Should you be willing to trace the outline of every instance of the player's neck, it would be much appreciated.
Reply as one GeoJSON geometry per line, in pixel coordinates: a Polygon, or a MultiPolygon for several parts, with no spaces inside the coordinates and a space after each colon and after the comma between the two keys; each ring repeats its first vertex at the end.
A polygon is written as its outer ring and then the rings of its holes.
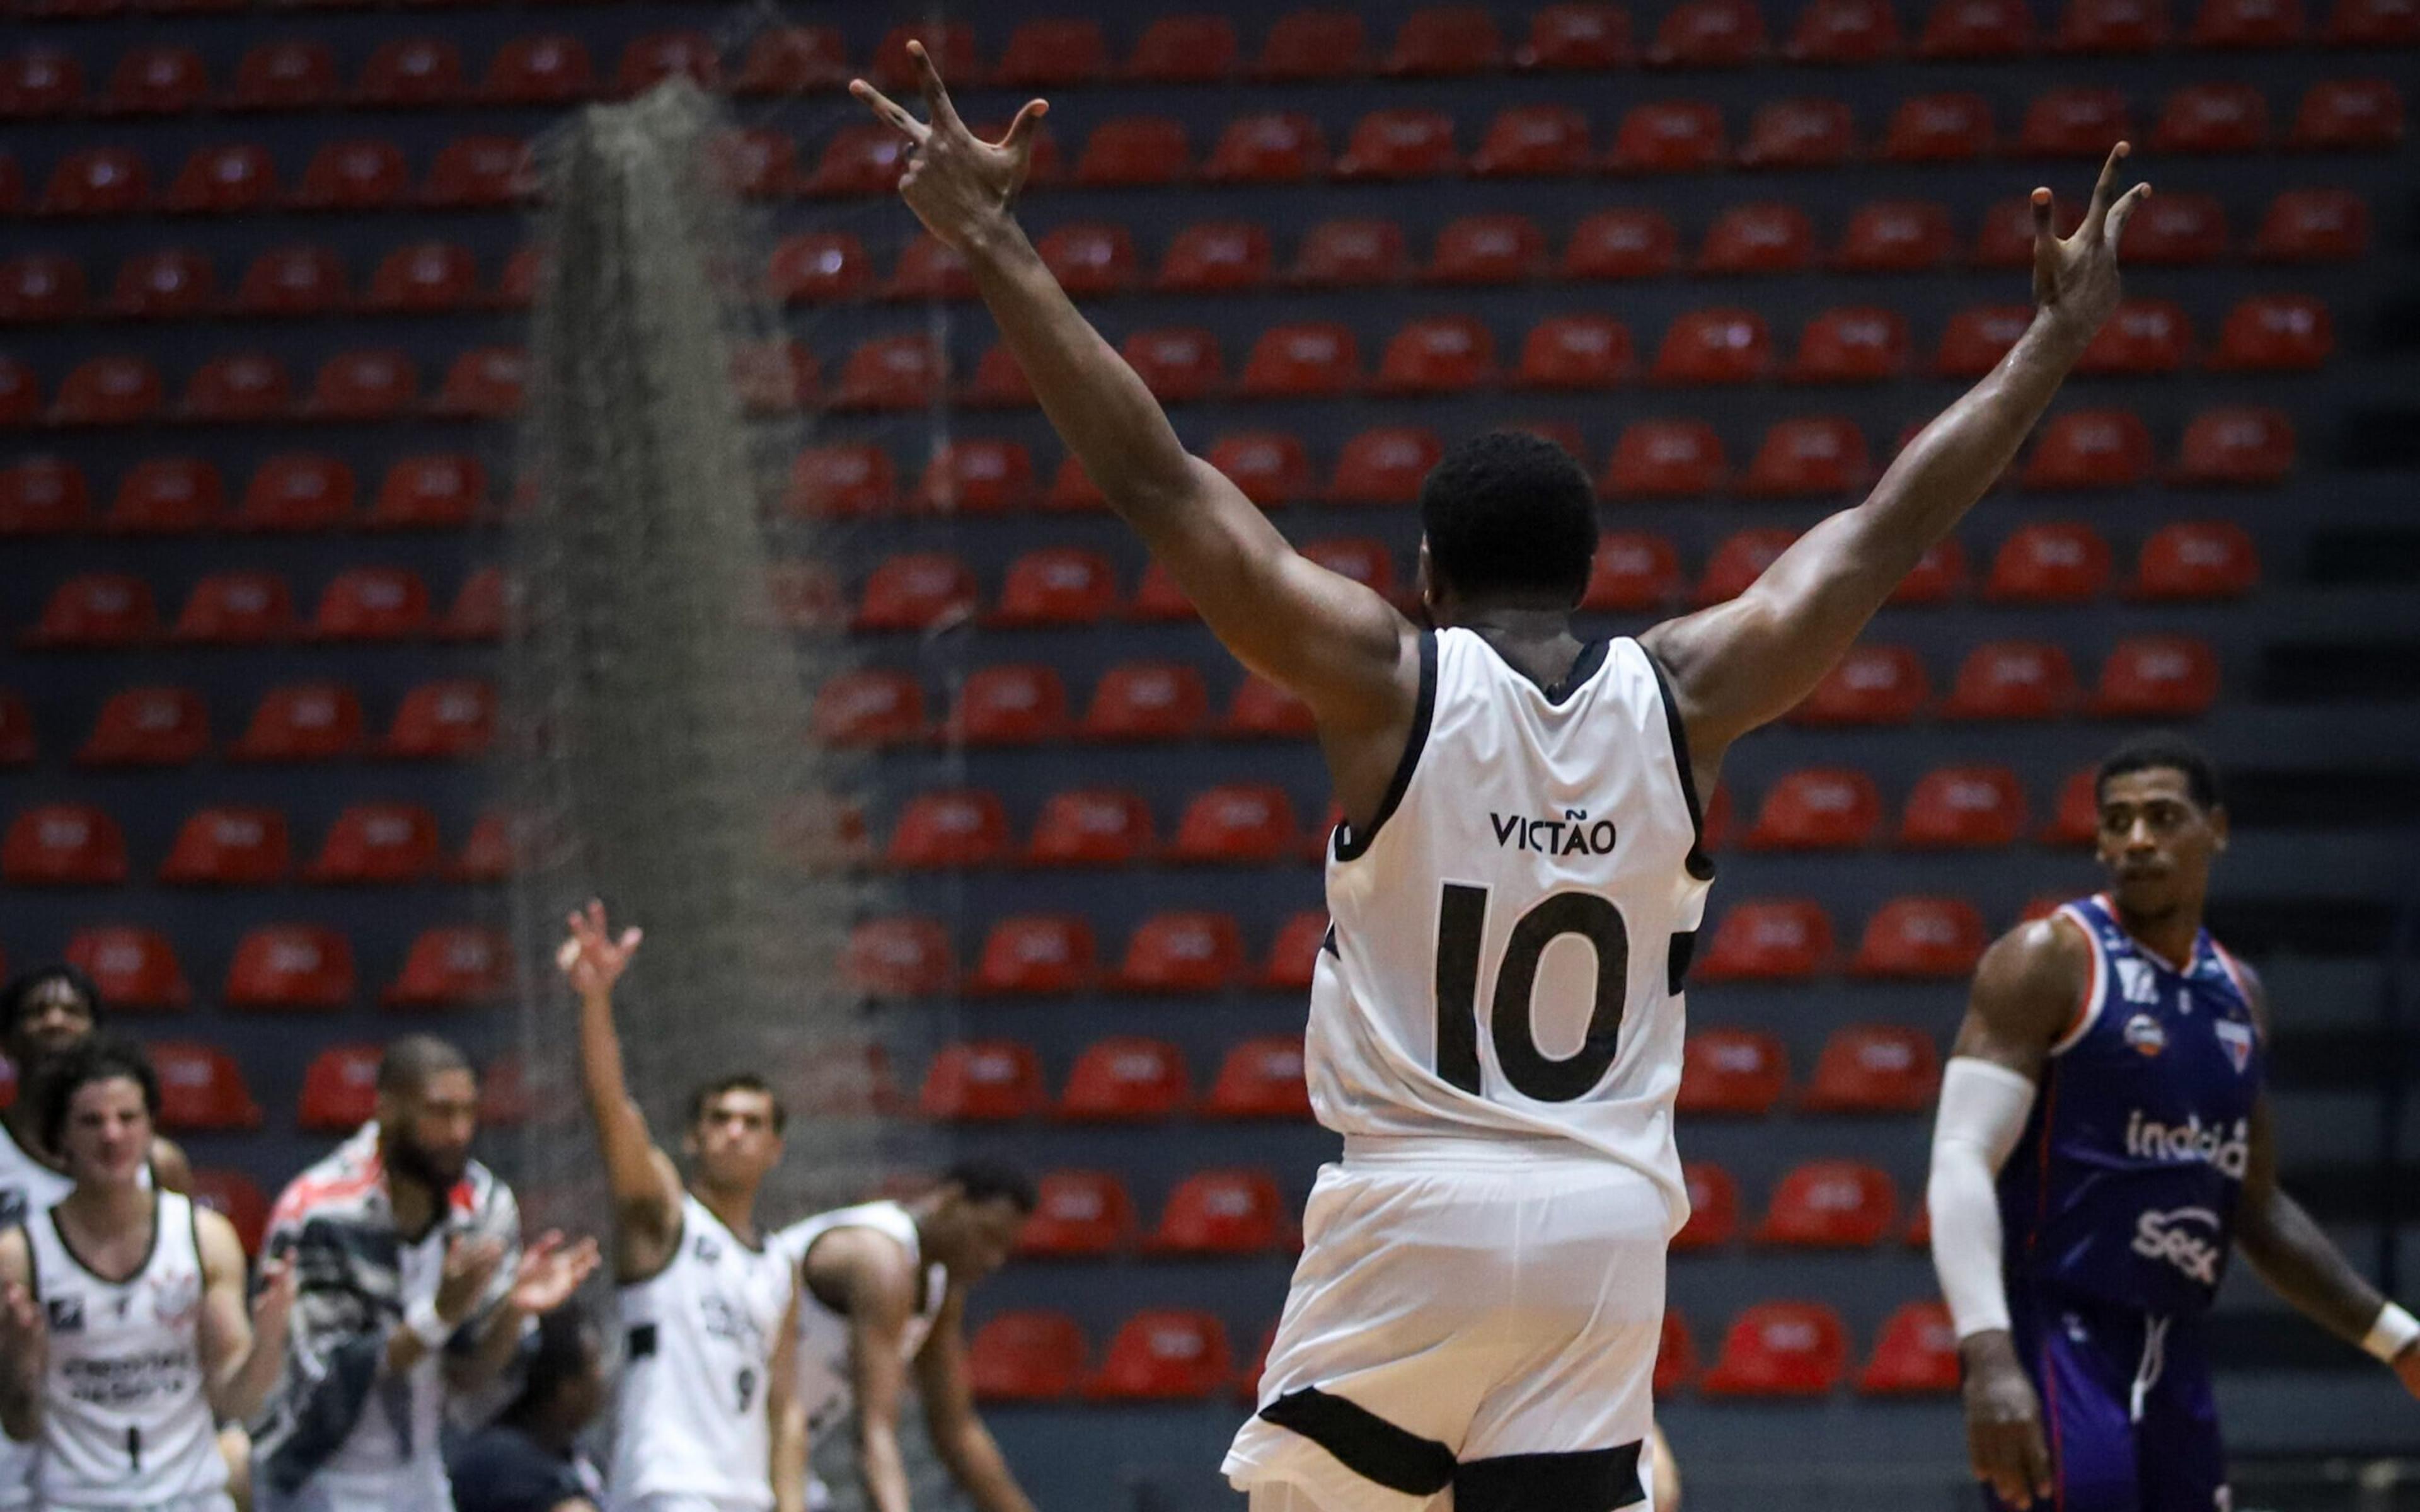
{"type": "Polygon", "coordinates": [[[437,1195],[427,1182],[396,1172],[391,1164],[387,1166],[387,1182],[390,1210],[397,1232],[409,1242],[416,1242],[425,1236],[440,1215],[437,1195]]]}
{"type": "Polygon", "coordinates": [[[2180,903],[2153,916],[2130,911],[2122,902],[2113,898],[2113,913],[2129,936],[2171,967],[2181,969],[2190,966],[2203,924],[2201,901],[2198,897],[2180,903]]]}
{"type": "Polygon", "coordinates": [[[115,1240],[147,1227],[150,1223],[154,1194],[145,1189],[137,1179],[122,1180],[79,1181],[61,1203],[69,1225],[81,1234],[96,1240],[115,1240]]]}
{"type": "Polygon", "coordinates": [[[732,1235],[745,1244],[755,1245],[759,1240],[754,1219],[757,1189],[752,1185],[743,1190],[728,1191],[710,1186],[700,1180],[692,1180],[688,1190],[732,1235]]]}

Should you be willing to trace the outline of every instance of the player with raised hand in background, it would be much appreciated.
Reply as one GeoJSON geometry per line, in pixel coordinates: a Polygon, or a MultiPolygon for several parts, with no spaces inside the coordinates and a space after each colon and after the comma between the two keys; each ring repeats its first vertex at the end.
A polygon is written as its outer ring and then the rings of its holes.
{"type": "Polygon", "coordinates": [[[926,110],[921,119],[861,79],[851,91],[914,145],[900,193],[935,238],[960,254],[1048,420],[1230,652],[1310,706],[1342,817],[1327,857],[1330,931],[1314,968],[1306,1067],[1319,1120],[1346,1136],[1343,1161],[1322,1171],[1305,1213],[1305,1249],[1262,1381],[1260,1411],[1235,1438],[1225,1469],[1257,1511],[1399,1512],[1409,1506],[1609,1508],[1641,1503],[1668,1242],[1688,1210],[1672,1128],[1683,1043],[1683,979],[1714,871],[1700,845],[1701,809],[1731,742],[1795,707],[1831,669],[1898,585],[2000,474],[2119,298],[2116,246],[2146,187],[2118,191],[2125,145],[2112,150],[2077,233],[2055,238],[2048,191],[2036,191],[2035,319],[1992,373],[1910,441],[1864,502],[1815,524],[1738,597],[1625,639],[1582,640],[1574,625],[1599,537],[1593,487],[1562,450],[1524,433],[1484,434],[1451,449],[1423,484],[1419,581],[1426,625],[1297,552],[1233,482],[1186,449],[1146,387],[1060,288],[1013,214],[1045,104],[1029,102],[996,145],[968,131],[922,45],[911,43],[926,110]]]}

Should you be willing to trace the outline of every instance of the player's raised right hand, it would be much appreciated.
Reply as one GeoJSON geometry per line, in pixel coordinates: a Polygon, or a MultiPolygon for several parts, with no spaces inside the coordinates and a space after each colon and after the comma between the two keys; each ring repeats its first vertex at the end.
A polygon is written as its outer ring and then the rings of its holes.
{"type": "Polygon", "coordinates": [[[2022,1508],[2051,1500],[2055,1489],[2038,1395],[2018,1360],[2009,1335],[2004,1331],[1993,1330],[1972,1335],[1961,1343],[1963,1402],[1973,1473],[2006,1504],[2022,1508]]]}
{"type": "Polygon", "coordinates": [[[624,929],[618,938],[610,933],[602,902],[592,899],[583,910],[575,910],[566,917],[567,935],[556,953],[556,963],[574,990],[584,997],[610,994],[642,941],[643,932],[634,926],[624,929]]]}
{"type": "Polygon", "coordinates": [[[963,255],[971,243],[1001,224],[1030,171],[1035,135],[1048,104],[1037,98],[1021,108],[1000,143],[985,143],[974,134],[958,116],[936,67],[922,42],[911,41],[908,48],[916,64],[928,118],[921,121],[863,79],[851,80],[850,92],[915,145],[900,187],[902,196],[936,239],[963,255]]]}

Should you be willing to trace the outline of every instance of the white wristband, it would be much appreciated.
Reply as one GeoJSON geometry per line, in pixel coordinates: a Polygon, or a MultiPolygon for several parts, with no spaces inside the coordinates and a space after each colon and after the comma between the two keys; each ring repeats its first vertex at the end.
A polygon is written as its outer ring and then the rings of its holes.
{"type": "Polygon", "coordinates": [[[422,1298],[411,1304],[403,1314],[402,1326],[431,1352],[442,1350],[454,1332],[438,1312],[433,1298],[422,1298]]]}
{"type": "Polygon", "coordinates": [[[2420,1339],[2420,1319],[2392,1301],[2384,1304],[2363,1341],[2363,1350],[2382,1362],[2391,1363],[2416,1339],[2420,1339]]]}

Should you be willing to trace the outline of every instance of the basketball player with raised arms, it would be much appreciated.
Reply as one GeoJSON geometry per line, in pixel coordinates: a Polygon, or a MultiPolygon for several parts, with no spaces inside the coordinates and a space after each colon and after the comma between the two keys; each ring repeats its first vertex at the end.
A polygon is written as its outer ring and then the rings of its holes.
{"type": "Polygon", "coordinates": [[[1928,1190],[1934,1263],[1958,1333],[1971,1460],[1992,1507],[2056,1506],[2066,1512],[2225,1512],[2230,1504],[2207,1350],[2206,1318],[2232,1249],[2299,1312],[2384,1362],[2420,1396],[2420,1323],[2366,1282],[2277,1180],[2273,1120],[2263,1088],[2270,1011],[2260,980],[2211,937],[2202,921],[2211,869],[2228,836],[2216,772],[2202,751],[2173,736],[2147,736],[2119,747],[2098,768],[2098,853],[2109,887],[2004,935],[1983,957],[1942,1088],[1928,1190]]]}
{"type": "Polygon", "coordinates": [[[244,1249],[228,1219],[147,1180],[161,1090],[149,1062],[131,1047],[89,1038],[51,1063],[39,1091],[43,1148],[61,1152],[73,1184],[65,1197],[0,1234],[0,1427],[12,1439],[39,1444],[33,1504],[53,1512],[231,1512],[228,1466],[218,1443],[218,1421],[243,1419],[256,1411],[279,1372],[297,1285],[290,1266],[271,1262],[248,1311],[244,1249]]]}
{"type": "Polygon", "coordinates": [[[672,1159],[653,1141],[643,1112],[628,1093],[612,993],[642,943],[640,929],[612,934],[601,902],[570,914],[557,962],[580,998],[580,1060],[615,1211],[612,1245],[624,1341],[606,1512],[767,1512],[775,1505],[773,1429],[783,1421],[792,1381],[794,1277],[788,1258],[768,1245],[756,1219],[757,1194],[783,1154],[783,1110],[768,1084],[751,1074],[726,1075],[693,1092],[683,1144],[693,1172],[685,1185],[672,1159]]]}
{"type": "Polygon", "coordinates": [[[1310,1196],[1301,1258],[1251,1418],[1224,1463],[1256,1510],[1606,1509],[1649,1502],[1644,1458],[1668,1240],[1687,1212],[1671,1122],[1683,1049],[1682,978],[1714,870],[1699,847],[1700,806],[1732,741],[1788,712],[1816,687],[1897,586],[2000,474],[2118,299],[2117,241],[2145,187],[2118,194],[2123,144],[2113,150],[2076,235],[2054,238],[2048,191],[2035,192],[2037,317],[1992,373],[1906,445],[1865,501],[1810,528],[1738,598],[1628,638],[1583,642],[1572,627],[1599,539],[1589,478],[1559,447],[1520,433],[1485,434],[1451,449],[1423,484],[1419,581],[1425,628],[1370,590],[1301,556],[1236,486],[1184,447],[1143,383],[1066,298],[1011,213],[1045,104],[1028,103],[997,146],[970,134],[920,47],[924,120],[857,80],[851,90],[915,145],[900,191],[930,233],[960,254],[1056,431],[1231,652],[1310,706],[1342,816],[1326,862],[1330,930],[1314,970],[1306,1061],[1316,1115],[1346,1143],[1310,1196]]]}

